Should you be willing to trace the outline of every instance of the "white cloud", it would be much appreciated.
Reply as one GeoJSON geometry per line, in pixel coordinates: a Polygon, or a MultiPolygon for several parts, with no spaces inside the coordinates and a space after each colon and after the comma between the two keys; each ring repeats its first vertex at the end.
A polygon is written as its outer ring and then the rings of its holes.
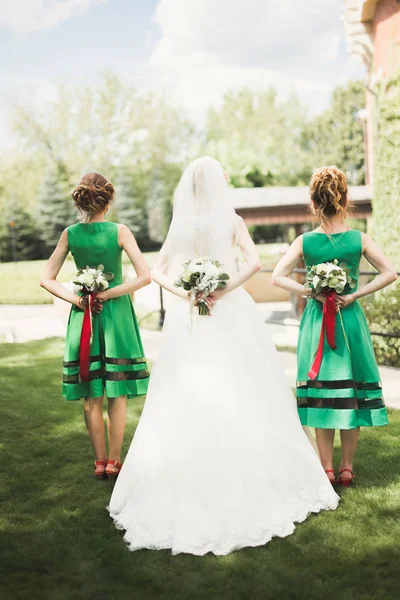
{"type": "Polygon", "coordinates": [[[0,0],[0,27],[7,28],[19,33],[27,33],[56,27],[59,23],[79,14],[84,14],[87,10],[93,6],[107,2],[109,0],[0,0]]]}
{"type": "Polygon", "coordinates": [[[339,0],[307,0],[303,2],[296,0],[181,0],[159,0],[154,19],[160,28],[161,36],[152,53],[150,63],[159,73],[163,81],[174,88],[176,96],[196,113],[202,113],[209,103],[218,103],[226,90],[243,87],[262,88],[274,85],[283,96],[294,89],[313,111],[326,107],[333,85],[345,79],[348,60],[344,52],[340,57],[340,46],[344,38],[340,20],[341,8],[339,0]]]}

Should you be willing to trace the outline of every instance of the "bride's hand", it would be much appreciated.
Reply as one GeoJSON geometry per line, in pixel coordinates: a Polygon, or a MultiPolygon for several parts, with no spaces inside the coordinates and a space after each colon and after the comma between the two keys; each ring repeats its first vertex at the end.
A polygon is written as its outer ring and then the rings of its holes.
{"type": "Polygon", "coordinates": [[[213,292],[209,294],[208,299],[209,299],[214,303],[218,300],[222,298],[227,292],[227,289],[225,288],[220,288],[222,289],[218,289],[213,292]]]}
{"type": "Polygon", "coordinates": [[[211,296],[205,296],[204,294],[200,294],[196,299],[194,303],[194,306],[198,306],[200,302],[201,303],[205,303],[208,308],[211,315],[211,310],[214,304],[214,301],[209,297],[211,296]]]}

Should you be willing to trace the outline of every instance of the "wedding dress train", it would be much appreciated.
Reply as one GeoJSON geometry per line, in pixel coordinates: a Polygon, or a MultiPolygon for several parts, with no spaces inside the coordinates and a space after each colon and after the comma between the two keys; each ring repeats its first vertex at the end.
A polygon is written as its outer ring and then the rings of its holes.
{"type": "Polygon", "coordinates": [[[294,531],[296,522],[301,522],[312,512],[336,508],[338,499],[321,466],[318,458],[300,425],[295,399],[282,370],[277,352],[267,334],[265,325],[253,301],[243,289],[237,289],[216,303],[211,317],[190,315],[187,301],[175,297],[167,313],[161,353],[153,368],[146,403],[135,436],[112,494],[109,511],[117,527],[126,530],[125,539],[132,551],[141,548],[172,549],[173,554],[184,552],[200,555],[210,552],[222,555],[238,548],[265,544],[274,536],[285,537],[294,531]]]}

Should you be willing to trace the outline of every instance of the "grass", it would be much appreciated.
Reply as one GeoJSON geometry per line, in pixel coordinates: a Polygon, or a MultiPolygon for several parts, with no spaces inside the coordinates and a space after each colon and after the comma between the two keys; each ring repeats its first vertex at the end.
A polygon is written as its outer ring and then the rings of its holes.
{"type": "MultiPolygon", "coordinates": [[[[52,303],[53,299],[51,295],[39,286],[40,274],[46,262],[43,260],[35,261],[23,261],[15,263],[0,263],[0,278],[7,283],[3,287],[0,299],[0,304],[26,305],[33,304],[48,304],[52,303]]],[[[265,267],[271,267],[275,265],[283,249],[287,245],[281,244],[263,244],[258,247],[260,252],[261,259],[265,267]]],[[[70,282],[76,270],[76,269],[71,255],[69,255],[59,275],[60,282],[70,282]]],[[[143,254],[150,267],[153,266],[158,252],[149,252],[143,254]]],[[[123,269],[126,274],[131,269],[131,265],[127,256],[123,252],[123,269]]]]}
{"type": "MultiPolygon", "coordinates": [[[[39,283],[41,271],[46,263],[45,259],[34,261],[23,261],[15,263],[0,263],[0,276],[6,283],[2,291],[0,299],[0,304],[26,305],[31,304],[51,304],[54,298],[45,290],[40,287],[39,283]]],[[[63,283],[71,281],[76,269],[71,255],[69,255],[60,272],[58,279],[63,283]]],[[[156,252],[145,253],[146,260],[151,267],[154,263],[156,252]]],[[[128,257],[123,253],[123,271],[126,273],[131,267],[128,257]]]]}
{"type": "MultiPolygon", "coordinates": [[[[84,427],[81,404],[60,399],[60,382],[62,343],[58,338],[43,341],[0,346],[1,466],[4,472],[0,480],[2,508],[0,526],[0,595],[6,600],[76,600],[81,599],[104,600],[322,600],[389,600],[398,598],[400,553],[400,454],[397,446],[400,433],[400,412],[392,411],[390,427],[363,430],[358,454],[356,486],[342,493],[342,501],[338,510],[311,517],[297,528],[294,534],[284,539],[275,539],[265,547],[241,550],[225,557],[179,555],[173,558],[168,551],[141,551],[130,554],[105,510],[111,491],[111,482],[96,481],[92,475],[92,454],[84,427]]],[[[129,401],[125,453],[142,411],[143,401],[129,401]]]]}

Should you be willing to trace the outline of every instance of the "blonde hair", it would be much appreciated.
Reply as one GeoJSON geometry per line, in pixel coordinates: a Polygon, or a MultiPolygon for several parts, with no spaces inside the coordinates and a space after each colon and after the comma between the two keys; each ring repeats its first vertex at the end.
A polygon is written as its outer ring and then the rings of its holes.
{"type": "Polygon", "coordinates": [[[331,218],[339,214],[343,220],[348,217],[347,206],[348,208],[347,195],[348,189],[345,174],[335,166],[325,166],[316,170],[312,176],[309,187],[311,202],[311,210],[316,221],[323,227],[328,225],[331,218]]]}
{"type": "Polygon", "coordinates": [[[79,184],[72,193],[72,197],[76,206],[85,219],[94,214],[104,211],[108,206],[112,200],[114,195],[114,188],[111,182],[98,173],[90,173],[83,176],[79,184]]]}

